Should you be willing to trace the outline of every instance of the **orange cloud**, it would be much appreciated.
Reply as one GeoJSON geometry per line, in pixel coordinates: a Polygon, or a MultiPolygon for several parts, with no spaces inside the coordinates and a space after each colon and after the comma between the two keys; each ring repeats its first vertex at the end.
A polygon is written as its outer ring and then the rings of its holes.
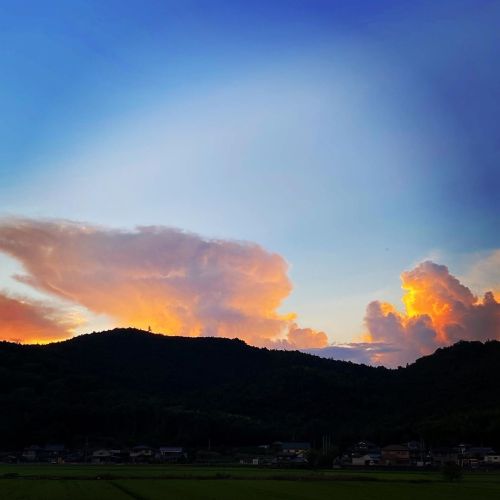
{"type": "Polygon", "coordinates": [[[319,331],[309,328],[299,328],[296,324],[292,324],[289,328],[287,338],[279,342],[274,342],[270,344],[270,347],[279,347],[285,349],[292,349],[296,350],[305,349],[314,349],[325,348],[328,344],[328,338],[325,332],[319,331]]]}
{"type": "Polygon", "coordinates": [[[13,297],[0,292],[0,340],[25,343],[45,343],[65,339],[71,337],[74,329],[78,326],[79,322],[77,318],[60,310],[37,301],[31,301],[25,298],[13,297]]]}
{"type": "Polygon", "coordinates": [[[438,347],[450,344],[459,340],[477,340],[500,339],[500,305],[496,301],[492,292],[487,292],[481,300],[474,296],[470,290],[449,273],[447,267],[426,260],[411,271],[402,273],[402,287],[405,292],[403,299],[406,313],[400,313],[390,304],[374,301],[368,305],[365,321],[368,332],[366,341],[384,343],[397,349],[377,353],[372,360],[379,363],[392,364],[414,360],[418,356],[431,353],[438,347]]]}
{"type": "Polygon", "coordinates": [[[0,223],[0,250],[20,260],[27,275],[17,276],[18,280],[39,290],[83,306],[93,313],[106,315],[114,319],[117,326],[134,326],[177,335],[239,337],[254,345],[272,345],[292,335],[290,344],[315,347],[326,342],[326,334],[306,330],[296,333],[295,314],[284,315],[276,311],[291,290],[291,284],[287,276],[287,264],[281,256],[268,252],[258,245],[248,243],[203,239],[197,235],[166,227],[140,227],[133,231],[122,231],[64,221],[42,221],[22,219],[8,219],[0,223]]]}

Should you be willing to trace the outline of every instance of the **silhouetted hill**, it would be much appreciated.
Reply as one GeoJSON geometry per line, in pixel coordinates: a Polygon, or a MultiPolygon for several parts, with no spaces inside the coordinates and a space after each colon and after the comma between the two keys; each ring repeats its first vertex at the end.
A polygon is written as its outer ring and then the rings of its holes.
{"type": "Polygon", "coordinates": [[[498,367],[500,363],[500,342],[462,342],[419,360],[406,368],[391,370],[325,359],[298,352],[276,351],[251,347],[241,341],[228,339],[167,337],[128,328],[80,336],[67,341],[41,346],[20,345],[0,342],[0,447],[19,446],[32,443],[63,442],[69,445],[79,445],[86,439],[104,444],[167,443],[188,445],[221,444],[261,443],[281,439],[302,439],[320,442],[322,434],[330,434],[338,445],[362,438],[382,442],[421,438],[431,443],[447,443],[461,440],[500,444],[500,395],[498,389],[498,367]]]}

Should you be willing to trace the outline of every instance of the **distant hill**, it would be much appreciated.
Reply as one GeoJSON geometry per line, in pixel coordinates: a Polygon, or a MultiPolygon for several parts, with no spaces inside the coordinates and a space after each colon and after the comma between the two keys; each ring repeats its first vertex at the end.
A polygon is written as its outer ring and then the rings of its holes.
{"type": "Polygon", "coordinates": [[[498,386],[500,363],[500,342],[462,342],[421,359],[406,368],[391,370],[326,359],[298,352],[266,350],[248,346],[242,341],[217,338],[188,338],[157,335],[133,329],[117,329],[113,331],[84,335],[62,342],[42,346],[20,345],[0,341],[0,449],[37,443],[58,442],[76,446],[85,441],[104,444],[161,444],[204,445],[210,440],[213,445],[257,444],[277,440],[306,440],[320,444],[323,434],[329,434],[336,444],[344,445],[354,440],[367,439],[381,443],[424,438],[430,445],[466,441],[500,445],[500,393],[498,386]]]}

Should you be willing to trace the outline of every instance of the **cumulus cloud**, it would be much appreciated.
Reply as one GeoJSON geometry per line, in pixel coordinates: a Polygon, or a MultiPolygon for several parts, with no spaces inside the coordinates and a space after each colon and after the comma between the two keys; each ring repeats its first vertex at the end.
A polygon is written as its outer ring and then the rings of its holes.
{"type": "Polygon", "coordinates": [[[276,311],[292,289],[287,274],[287,264],[281,256],[268,252],[256,244],[230,241],[204,239],[197,235],[166,227],[139,227],[133,231],[124,231],[65,221],[8,219],[0,222],[0,249],[20,261],[26,271],[18,280],[39,290],[83,306],[93,313],[108,315],[119,326],[151,327],[155,331],[174,335],[238,337],[256,346],[284,342],[291,346],[304,347],[327,345],[325,333],[296,327],[294,314],[281,314],[276,311]]]}
{"type": "Polygon", "coordinates": [[[65,339],[71,337],[75,328],[80,324],[81,320],[75,315],[55,307],[43,303],[39,301],[31,301],[26,298],[16,297],[0,292],[0,339],[14,342],[31,343],[38,342],[42,343],[65,339]]]}
{"type": "Polygon", "coordinates": [[[316,331],[310,328],[299,328],[294,324],[293,327],[289,330],[288,335],[288,340],[290,344],[297,348],[320,348],[326,346],[328,342],[327,334],[321,331],[316,331]]]}
{"type": "Polygon", "coordinates": [[[277,340],[273,340],[264,345],[265,347],[285,349],[286,350],[305,350],[309,348],[314,349],[323,348],[328,345],[328,338],[325,332],[316,330],[309,328],[299,328],[296,323],[291,323],[288,329],[286,338],[277,340]]]}
{"type": "Polygon", "coordinates": [[[392,365],[412,361],[419,356],[429,354],[439,347],[453,343],[459,340],[477,340],[500,339],[500,306],[491,292],[487,292],[482,299],[478,299],[473,293],[456,278],[450,274],[446,266],[427,261],[419,264],[416,268],[401,274],[405,312],[400,314],[391,304],[374,301],[368,305],[365,320],[367,331],[367,340],[371,342],[380,342],[396,348],[392,351],[376,353],[372,358],[373,362],[392,365]]]}
{"type": "MultiPolygon", "coordinates": [[[[84,308],[90,313],[108,317],[115,326],[132,326],[173,335],[238,337],[253,345],[285,349],[298,349],[324,356],[370,363],[392,365],[402,364],[459,340],[500,339],[500,305],[489,291],[480,300],[443,266],[427,261],[401,275],[404,311],[400,312],[391,304],[375,301],[368,305],[365,318],[366,332],[364,342],[329,346],[326,333],[298,326],[295,313],[283,314],[278,309],[291,290],[287,264],[281,256],[250,243],[205,239],[195,234],[161,226],[141,227],[131,231],[119,230],[73,222],[23,219],[6,219],[0,222],[0,250],[21,262],[25,272],[15,279],[47,295],[84,308]]],[[[29,342],[57,340],[71,336],[81,320],[66,309],[37,301],[0,294],[0,338],[29,342]]],[[[499,258],[496,252],[474,272],[477,276],[499,258]]]]}

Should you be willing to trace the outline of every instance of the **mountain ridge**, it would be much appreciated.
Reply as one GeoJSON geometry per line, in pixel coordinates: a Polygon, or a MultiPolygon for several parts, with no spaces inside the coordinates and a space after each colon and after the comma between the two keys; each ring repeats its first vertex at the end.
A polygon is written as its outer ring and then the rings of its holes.
{"type": "Polygon", "coordinates": [[[183,445],[204,445],[208,439],[221,445],[254,444],[276,440],[302,439],[317,443],[327,433],[341,446],[360,439],[384,442],[423,439],[431,443],[444,444],[460,441],[473,441],[500,444],[500,400],[495,379],[500,360],[500,342],[463,342],[441,349],[403,368],[391,369],[322,358],[297,351],[280,351],[250,346],[237,339],[176,337],[129,329],[116,329],[111,331],[86,334],[64,341],[42,345],[20,345],[7,342],[0,343],[0,440],[7,446],[22,446],[34,443],[57,442],[76,445],[87,439],[97,443],[175,443],[183,445]]]}

